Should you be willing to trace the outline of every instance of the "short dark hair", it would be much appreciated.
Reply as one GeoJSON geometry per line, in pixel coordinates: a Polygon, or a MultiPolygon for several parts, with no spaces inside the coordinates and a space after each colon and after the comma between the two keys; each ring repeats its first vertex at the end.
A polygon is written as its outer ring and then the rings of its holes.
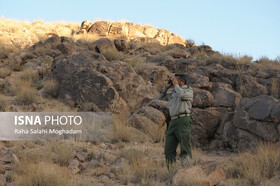
{"type": "Polygon", "coordinates": [[[185,74],[177,73],[179,74],[175,74],[175,76],[178,76],[180,80],[180,81],[184,81],[185,86],[187,83],[187,75],[185,74]]]}

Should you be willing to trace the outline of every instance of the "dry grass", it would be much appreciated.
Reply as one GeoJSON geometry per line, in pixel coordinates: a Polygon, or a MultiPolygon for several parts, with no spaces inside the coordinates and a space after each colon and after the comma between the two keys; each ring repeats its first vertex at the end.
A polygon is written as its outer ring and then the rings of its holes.
{"type": "Polygon", "coordinates": [[[132,140],[133,134],[133,129],[135,129],[129,126],[126,126],[124,122],[119,121],[115,121],[113,125],[113,131],[112,142],[116,142],[120,141],[125,142],[130,142],[132,140]]]}
{"type": "Polygon", "coordinates": [[[2,95],[0,95],[0,109],[1,113],[3,110],[4,112],[7,105],[7,103],[6,98],[2,95]]]}
{"type": "Polygon", "coordinates": [[[115,120],[113,126],[112,142],[114,143],[127,142],[135,141],[136,142],[142,142],[146,140],[146,136],[136,129],[130,126],[127,126],[124,121],[115,120]]]}
{"type": "Polygon", "coordinates": [[[72,145],[68,143],[65,140],[63,143],[59,143],[56,141],[54,141],[50,143],[50,151],[54,153],[54,157],[53,158],[54,162],[62,166],[68,166],[70,162],[73,158],[73,150],[72,145]]]}
{"type": "Polygon", "coordinates": [[[38,103],[36,110],[39,112],[76,112],[78,111],[77,108],[72,108],[65,104],[61,102],[56,100],[57,99],[49,99],[41,98],[41,101],[39,105],[38,103]]]}
{"type": "Polygon", "coordinates": [[[266,57],[264,57],[260,58],[260,59],[256,61],[256,63],[261,64],[262,67],[265,68],[276,69],[280,69],[280,64],[277,59],[275,60],[270,60],[270,59],[266,57]]]}
{"type": "Polygon", "coordinates": [[[123,53],[118,51],[115,49],[108,48],[107,50],[106,48],[106,50],[102,52],[103,56],[109,61],[122,60],[124,58],[124,54],[123,53]]]}
{"type": "Polygon", "coordinates": [[[47,95],[52,97],[56,97],[58,93],[58,82],[55,80],[53,79],[49,79],[51,80],[45,80],[43,83],[43,92],[47,95]]]}
{"type": "Polygon", "coordinates": [[[0,68],[0,78],[5,78],[5,77],[10,75],[11,73],[11,69],[6,67],[2,67],[4,68],[0,68]]]}
{"type": "Polygon", "coordinates": [[[37,96],[37,92],[35,88],[33,87],[32,86],[30,81],[26,80],[20,80],[17,82],[16,89],[16,96],[15,100],[17,104],[24,105],[28,105],[36,102],[38,97],[37,96]]]}
{"type": "Polygon", "coordinates": [[[119,173],[122,179],[123,184],[127,184],[129,182],[136,183],[142,185],[162,185],[168,178],[168,172],[164,160],[160,161],[156,161],[151,159],[145,158],[146,156],[145,152],[134,149],[128,149],[130,150],[123,151],[120,155],[120,157],[122,157],[126,158],[127,162],[122,167],[122,168],[119,173]]]}
{"type": "Polygon", "coordinates": [[[67,168],[56,165],[50,163],[42,162],[35,164],[28,162],[24,162],[20,163],[17,169],[17,174],[15,180],[18,186],[36,186],[34,185],[42,186],[56,186],[60,185],[62,186],[66,186],[70,184],[70,175],[67,169],[67,168]]]}
{"type": "Polygon", "coordinates": [[[257,149],[255,153],[249,152],[239,154],[237,158],[230,162],[227,162],[225,168],[228,178],[235,179],[244,180],[251,185],[259,185],[263,181],[271,179],[280,168],[280,149],[274,144],[266,143],[268,144],[259,144],[257,149]]]}
{"type": "Polygon", "coordinates": [[[34,83],[36,83],[39,77],[39,75],[38,71],[31,69],[25,69],[22,73],[20,77],[21,79],[29,82],[33,84],[34,83]]]}

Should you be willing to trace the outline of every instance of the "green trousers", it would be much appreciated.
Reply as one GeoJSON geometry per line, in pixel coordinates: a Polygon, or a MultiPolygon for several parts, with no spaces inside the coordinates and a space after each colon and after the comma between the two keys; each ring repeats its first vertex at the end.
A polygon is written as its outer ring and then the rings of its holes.
{"type": "Polygon", "coordinates": [[[176,162],[176,150],[179,143],[180,143],[180,150],[181,148],[180,157],[181,159],[185,158],[188,156],[192,159],[192,155],[190,143],[191,120],[190,116],[187,116],[179,118],[170,121],[166,134],[165,147],[165,154],[167,166],[169,169],[169,165],[176,162]]]}

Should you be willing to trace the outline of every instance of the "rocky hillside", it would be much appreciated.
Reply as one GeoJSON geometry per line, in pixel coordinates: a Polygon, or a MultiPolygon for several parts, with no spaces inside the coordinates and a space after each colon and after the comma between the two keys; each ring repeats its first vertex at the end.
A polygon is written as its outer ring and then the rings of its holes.
{"type": "MultiPolygon", "coordinates": [[[[192,137],[192,142],[194,146],[207,150],[215,150],[240,151],[250,149],[255,150],[259,141],[279,143],[280,135],[280,65],[275,61],[264,58],[254,62],[249,56],[237,57],[223,55],[206,45],[195,46],[194,42],[184,41],[180,37],[165,30],[123,22],[110,22],[102,21],[93,23],[85,20],[79,27],[65,27],[70,33],[64,34],[54,28],[52,33],[48,26],[41,36],[22,45],[16,46],[16,41],[5,36],[9,35],[13,38],[17,37],[2,24],[1,36],[0,67],[0,111],[100,111],[113,112],[119,121],[142,137],[137,143],[142,143],[160,144],[163,140],[167,124],[170,119],[167,106],[167,100],[156,100],[156,95],[174,73],[186,73],[189,78],[188,84],[194,89],[192,137]]],[[[130,132],[126,131],[125,135],[110,141],[124,143],[131,140],[136,136],[128,136],[130,132]]],[[[24,34],[38,33],[33,24],[27,25],[24,34]]],[[[205,167],[213,167],[210,162],[205,167]]]]}
{"type": "MultiPolygon", "coordinates": [[[[81,111],[106,111],[113,112],[123,120],[129,119],[127,123],[154,138],[155,131],[164,131],[169,119],[166,100],[158,100],[154,99],[157,94],[172,74],[180,72],[188,74],[190,86],[194,89],[193,115],[194,119],[192,136],[194,145],[206,148],[215,148],[237,150],[254,147],[259,140],[275,142],[279,142],[279,130],[280,104],[278,100],[280,96],[280,70],[278,63],[264,59],[254,62],[247,56],[237,58],[222,55],[207,45],[196,46],[187,42],[182,42],[182,38],[165,30],[123,22],[114,23],[103,21],[93,23],[85,20],[74,33],[84,35],[92,33],[99,36],[92,42],[76,40],[72,37],[54,35],[20,51],[12,52],[2,56],[1,63],[1,90],[12,102],[8,102],[3,110],[9,111],[18,110],[27,105],[34,110],[38,109],[37,101],[29,101],[21,100],[16,103],[19,86],[16,81],[17,77],[28,76],[28,70],[34,74],[37,85],[31,84],[34,89],[34,94],[44,98],[52,84],[57,84],[57,92],[51,94],[52,98],[69,107],[81,111]]],[[[159,141],[161,137],[156,137],[155,141],[159,141]]]]}

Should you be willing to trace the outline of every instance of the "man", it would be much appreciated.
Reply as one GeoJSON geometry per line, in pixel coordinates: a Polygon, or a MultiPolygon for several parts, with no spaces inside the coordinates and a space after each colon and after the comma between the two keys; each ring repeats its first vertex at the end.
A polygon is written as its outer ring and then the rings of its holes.
{"type": "Polygon", "coordinates": [[[191,121],[190,114],[192,106],[193,96],[193,92],[192,88],[186,85],[187,79],[186,74],[175,74],[175,77],[172,78],[172,83],[168,84],[165,88],[161,90],[159,98],[163,98],[164,96],[168,96],[168,106],[171,119],[166,133],[165,150],[165,154],[167,166],[169,170],[170,165],[176,162],[176,150],[179,143],[181,148],[180,158],[182,163],[187,162],[185,161],[192,157],[190,142],[191,121]],[[175,89],[171,93],[167,94],[167,90],[173,85],[175,89]]]}

